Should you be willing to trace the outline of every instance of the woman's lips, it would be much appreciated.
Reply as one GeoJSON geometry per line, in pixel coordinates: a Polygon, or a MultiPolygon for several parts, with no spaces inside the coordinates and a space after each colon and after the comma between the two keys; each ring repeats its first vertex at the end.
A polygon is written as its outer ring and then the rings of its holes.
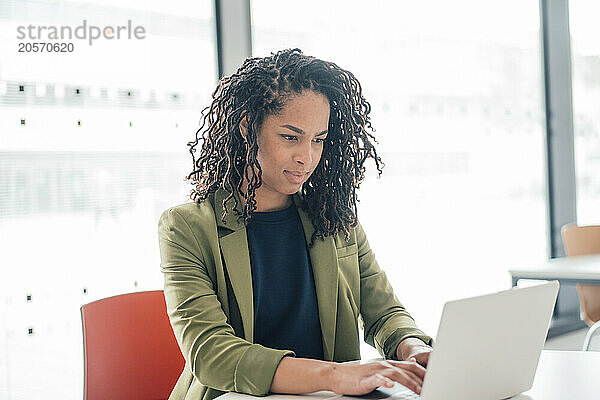
{"type": "Polygon", "coordinates": [[[295,184],[302,183],[308,174],[309,173],[303,172],[297,172],[284,170],[284,174],[290,182],[294,183],[295,184]]]}

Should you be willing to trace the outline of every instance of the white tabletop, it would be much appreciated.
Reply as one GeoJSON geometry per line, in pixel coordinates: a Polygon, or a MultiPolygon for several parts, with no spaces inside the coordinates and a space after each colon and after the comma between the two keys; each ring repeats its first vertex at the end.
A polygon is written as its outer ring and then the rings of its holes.
{"type": "MultiPolygon", "coordinates": [[[[560,351],[548,351],[544,350],[541,355],[533,386],[529,391],[511,398],[515,400],[600,400],[600,352],[560,351]]],[[[275,394],[264,397],[258,397],[232,392],[220,396],[218,400],[240,400],[244,399],[281,400],[306,400],[347,399],[356,400],[360,397],[347,397],[324,391],[301,395],[285,395],[275,394]]]]}
{"type": "Polygon", "coordinates": [[[591,255],[567,257],[555,258],[543,263],[521,267],[509,270],[513,277],[528,279],[546,279],[551,280],[555,279],[562,280],[577,280],[581,281],[590,280],[600,280],[600,254],[596,255],[591,255]]]}
{"type": "Polygon", "coordinates": [[[600,399],[600,352],[562,351],[543,351],[540,360],[532,389],[518,396],[512,398],[516,400],[530,399],[535,400],[556,400],[560,399],[595,400],[600,399]]]}

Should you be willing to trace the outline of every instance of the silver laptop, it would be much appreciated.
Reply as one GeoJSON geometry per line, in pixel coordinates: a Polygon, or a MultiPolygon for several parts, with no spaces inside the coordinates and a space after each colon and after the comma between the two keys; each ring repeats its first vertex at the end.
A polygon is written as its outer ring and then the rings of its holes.
{"type": "Polygon", "coordinates": [[[378,399],[391,397],[397,399],[445,400],[450,399],[461,400],[504,399],[528,390],[532,387],[540,355],[544,345],[559,288],[558,280],[525,288],[516,288],[488,295],[447,302],[444,307],[433,351],[430,358],[420,397],[398,383],[393,388],[381,388],[367,395],[359,397],[378,399]]]}

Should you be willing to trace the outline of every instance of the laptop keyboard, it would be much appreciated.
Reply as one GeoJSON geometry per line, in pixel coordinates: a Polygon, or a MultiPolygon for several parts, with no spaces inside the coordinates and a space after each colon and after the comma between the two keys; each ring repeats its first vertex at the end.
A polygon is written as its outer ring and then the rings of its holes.
{"type": "Polygon", "coordinates": [[[403,400],[409,400],[420,399],[420,396],[412,391],[408,389],[394,393],[391,397],[392,399],[403,400]]]}
{"type": "Polygon", "coordinates": [[[420,396],[415,393],[411,390],[397,383],[391,388],[380,387],[367,395],[357,396],[358,398],[369,400],[409,400],[420,399],[420,396]]]}

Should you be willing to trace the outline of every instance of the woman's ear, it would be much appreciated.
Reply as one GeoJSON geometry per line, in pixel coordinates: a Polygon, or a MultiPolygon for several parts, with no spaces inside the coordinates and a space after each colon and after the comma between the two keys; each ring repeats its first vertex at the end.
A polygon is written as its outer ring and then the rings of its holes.
{"type": "Polygon", "coordinates": [[[248,115],[245,111],[242,113],[242,117],[239,123],[239,129],[241,134],[244,141],[247,141],[247,137],[248,119],[248,115]]]}

